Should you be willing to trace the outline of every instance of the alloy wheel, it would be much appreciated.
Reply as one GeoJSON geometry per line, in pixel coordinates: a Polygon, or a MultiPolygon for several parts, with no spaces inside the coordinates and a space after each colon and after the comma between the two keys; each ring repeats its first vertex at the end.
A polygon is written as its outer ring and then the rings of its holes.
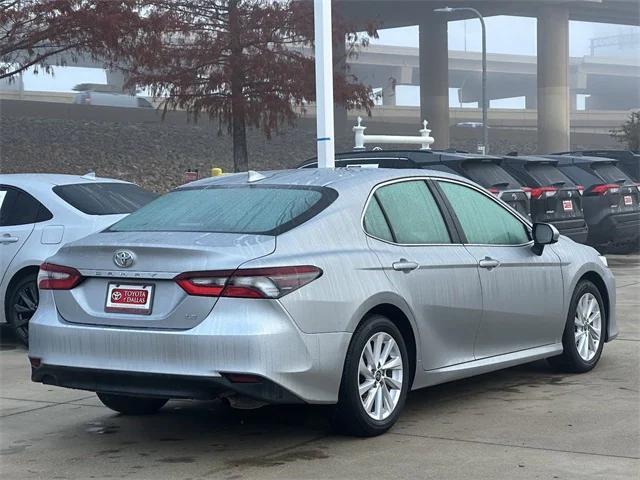
{"type": "Polygon", "coordinates": [[[579,300],[577,304],[574,323],[575,341],[576,348],[579,355],[584,361],[591,361],[595,356],[599,348],[601,340],[602,319],[599,303],[592,293],[586,292],[579,300]]]}
{"type": "Polygon", "coordinates": [[[403,382],[403,371],[404,363],[398,345],[392,336],[385,332],[377,332],[366,342],[360,357],[358,377],[359,394],[362,405],[367,414],[376,421],[384,420],[392,414],[400,400],[403,382]]]}

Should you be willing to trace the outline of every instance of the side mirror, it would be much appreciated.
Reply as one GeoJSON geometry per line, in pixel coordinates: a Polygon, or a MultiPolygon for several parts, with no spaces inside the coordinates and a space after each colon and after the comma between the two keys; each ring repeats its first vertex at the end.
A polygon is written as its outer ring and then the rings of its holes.
{"type": "Polygon", "coordinates": [[[532,233],[534,244],[532,249],[535,254],[539,256],[542,255],[545,245],[556,243],[559,237],[559,231],[553,225],[545,223],[535,223],[533,226],[532,233]]]}

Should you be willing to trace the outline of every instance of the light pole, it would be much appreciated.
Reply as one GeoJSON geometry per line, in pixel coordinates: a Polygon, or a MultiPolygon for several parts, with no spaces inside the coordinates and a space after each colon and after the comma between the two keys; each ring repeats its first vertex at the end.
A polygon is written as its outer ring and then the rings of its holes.
{"type": "Polygon", "coordinates": [[[314,0],[315,62],[317,125],[317,155],[319,168],[333,168],[335,163],[334,146],[334,115],[333,90],[332,30],[331,0],[314,0]]]}
{"type": "Polygon", "coordinates": [[[483,132],[483,144],[482,149],[484,154],[488,153],[489,149],[488,136],[488,114],[487,91],[487,74],[486,43],[486,27],[483,16],[477,9],[470,7],[445,7],[443,8],[434,9],[434,12],[443,13],[449,13],[463,11],[471,12],[478,17],[481,23],[482,31],[482,92],[481,97],[483,132]]]}

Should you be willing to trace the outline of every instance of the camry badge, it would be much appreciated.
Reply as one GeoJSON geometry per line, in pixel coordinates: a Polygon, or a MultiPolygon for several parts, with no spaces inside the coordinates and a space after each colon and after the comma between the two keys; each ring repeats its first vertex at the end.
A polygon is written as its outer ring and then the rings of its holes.
{"type": "Polygon", "coordinates": [[[134,254],[127,250],[119,250],[114,253],[113,260],[115,265],[121,268],[127,268],[134,264],[134,254]]]}

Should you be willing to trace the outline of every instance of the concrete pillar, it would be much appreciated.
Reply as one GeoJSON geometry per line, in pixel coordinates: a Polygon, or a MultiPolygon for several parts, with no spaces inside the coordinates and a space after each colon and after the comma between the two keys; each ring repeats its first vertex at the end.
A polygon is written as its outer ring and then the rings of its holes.
{"type": "Polygon", "coordinates": [[[396,99],[396,87],[399,85],[413,85],[413,67],[409,66],[401,66],[403,67],[394,68],[392,77],[388,79],[386,84],[382,88],[382,101],[383,105],[395,106],[397,104],[396,99]]]}
{"type": "Polygon", "coordinates": [[[435,140],[433,148],[448,148],[450,143],[449,132],[449,100],[447,23],[445,15],[439,15],[430,18],[419,25],[419,58],[421,120],[427,120],[435,140]]]}
{"type": "MultiPolygon", "coordinates": [[[[345,77],[348,73],[347,62],[347,53],[345,37],[344,35],[340,36],[343,41],[333,41],[332,49],[335,74],[339,74],[345,77]]],[[[351,134],[351,127],[348,122],[347,110],[343,104],[334,101],[334,126],[335,136],[338,140],[342,136],[351,134]]]]}
{"type": "Polygon", "coordinates": [[[107,84],[111,86],[114,90],[120,93],[124,91],[124,85],[126,81],[126,76],[122,71],[116,70],[106,70],[106,74],[107,84]]]}
{"type": "Polygon", "coordinates": [[[530,110],[536,110],[537,108],[537,95],[528,95],[526,96],[525,97],[525,109],[530,110]]]}
{"type": "Polygon", "coordinates": [[[382,87],[382,106],[396,106],[396,81],[389,80],[386,85],[382,87]]]}
{"type": "Polygon", "coordinates": [[[567,7],[557,6],[541,7],[537,23],[538,108],[538,152],[545,153],[568,150],[570,146],[570,106],[569,83],[569,13],[567,7]]]}

